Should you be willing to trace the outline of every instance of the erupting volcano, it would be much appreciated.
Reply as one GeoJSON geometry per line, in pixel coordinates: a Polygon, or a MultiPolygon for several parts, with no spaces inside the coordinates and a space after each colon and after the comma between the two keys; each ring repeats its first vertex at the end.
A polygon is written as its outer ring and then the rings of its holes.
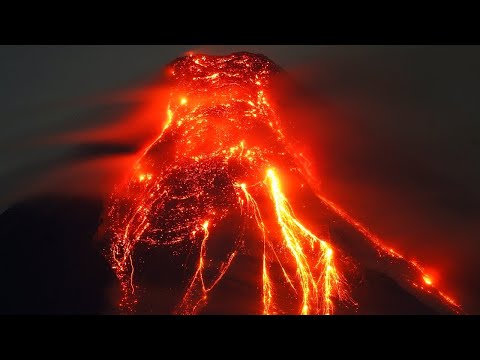
{"type": "Polygon", "coordinates": [[[171,88],[168,108],[158,118],[165,121],[163,132],[141,155],[126,179],[114,191],[104,213],[105,235],[109,241],[107,256],[120,282],[122,294],[119,306],[123,313],[135,312],[139,299],[147,292],[137,282],[137,269],[143,262],[142,255],[154,248],[164,248],[171,256],[181,259],[184,270],[183,292],[172,312],[180,314],[200,314],[216,295],[215,290],[241,256],[247,254],[256,258],[258,264],[256,314],[334,314],[338,306],[355,309],[358,305],[350,292],[358,264],[382,271],[415,296],[443,312],[460,313],[461,309],[452,299],[434,287],[431,279],[417,263],[408,260],[392,249],[385,246],[363,226],[321,195],[317,181],[311,176],[303,157],[295,149],[281,120],[271,95],[273,80],[282,70],[265,56],[247,53],[236,53],[226,56],[190,55],[177,59],[167,67],[167,80],[171,88]],[[333,226],[343,231],[332,231],[333,226]]]}

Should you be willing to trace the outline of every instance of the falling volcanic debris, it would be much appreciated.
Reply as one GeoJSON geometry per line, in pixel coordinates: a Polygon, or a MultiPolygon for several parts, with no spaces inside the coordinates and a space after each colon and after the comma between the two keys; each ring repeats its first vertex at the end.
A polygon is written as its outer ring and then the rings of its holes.
{"type": "Polygon", "coordinates": [[[138,247],[150,248],[159,247],[167,248],[173,257],[183,253],[191,261],[185,263],[187,275],[183,294],[173,312],[181,314],[199,314],[208,303],[216,287],[238,257],[245,253],[256,252],[259,259],[258,284],[262,294],[258,299],[258,313],[269,314],[295,313],[302,314],[333,314],[337,305],[356,308],[357,304],[351,295],[348,275],[358,262],[380,270],[393,278],[403,287],[424,301],[447,313],[460,313],[461,309],[452,299],[435,288],[430,278],[417,263],[406,260],[394,250],[386,247],[364,227],[331,202],[319,195],[317,183],[287,138],[270,96],[272,81],[282,70],[265,56],[247,53],[236,53],[226,56],[191,55],[177,59],[166,68],[171,91],[163,132],[141,155],[125,181],[117,186],[104,213],[104,234],[109,240],[107,256],[120,281],[122,293],[120,308],[125,313],[134,312],[142,290],[136,282],[135,266],[142,261],[138,247]],[[322,223],[306,226],[285,189],[287,183],[291,193],[308,191],[322,214],[322,223]],[[223,237],[221,245],[211,239],[222,223],[229,223],[230,236],[223,237]],[[346,235],[335,236],[330,226],[341,227],[346,235]]]}

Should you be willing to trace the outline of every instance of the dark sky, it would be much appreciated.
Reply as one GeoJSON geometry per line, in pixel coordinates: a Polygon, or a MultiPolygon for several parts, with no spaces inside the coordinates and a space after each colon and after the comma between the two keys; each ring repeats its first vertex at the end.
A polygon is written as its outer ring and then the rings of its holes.
{"type": "Polygon", "coordinates": [[[210,53],[227,53],[240,50],[263,53],[290,72],[310,93],[321,114],[320,118],[298,119],[298,131],[322,181],[325,194],[347,209],[398,250],[426,265],[441,286],[461,302],[469,312],[480,313],[480,275],[476,264],[480,251],[479,227],[480,171],[477,160],[480,154],[480,67],[480,46],[261,46],[0,46],[0,122],[0,212],[16,201],[13,190],[25,191],[34,186],[37,176],[71,154],[72,145],[33,145],[35,139],[42,139],[46,136],[94,126],[115,120],[126,108],[118,104],[101,104],[91,100],[106,94],[144,85],[156,78],[164,65],[189,50],[204,50],[210,53]]]}

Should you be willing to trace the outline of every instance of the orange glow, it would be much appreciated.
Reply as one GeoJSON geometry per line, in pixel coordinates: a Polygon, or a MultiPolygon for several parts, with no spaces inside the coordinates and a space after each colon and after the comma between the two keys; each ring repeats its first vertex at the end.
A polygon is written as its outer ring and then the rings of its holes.
{"type": "MultiPolygon", "coordinates": [[[[185,255],[185,279],[182,295],[173,311],[180,314],[197,314],[202,312],[216,294],[213,290],[227,274],[232,264],[238,257],[256,252],[258,264],[258,314],[334,314],[339,305],[349,307],[356,304],[349,294],[350,284],[346,283],[349,267],[344,250],[328,233],[319,231],[325,224],[307,224],[294,212],[295,198],[284,189],[286,176],[301,178],[299,188],[310,188],[312,182],[299,159],[304,156],[296,153],[287,139],[269,95],[272,78],[281,71],[272,61],[260,55],[238,53],[226,56],[213,56],[190,54],[171,63],[168,73],[171,90],[167,109],[162,110],[164,127],[157,139],[142,151],[128,178],[115,189],[105,212],[106,226],[110,240],[108,257],[121,285],[120,309],[127,313],[135,311],[142,293],[135,281],[140,271],[133,272],[137,246],[161,247],[175,254],[185,255]],[[232,230],[233,235],[221,239],[228,249],[220,255],[212,256],[216,238],[223,236],[216,229],[228,216],[240,219],[240,225],[232,230]]],[[[370,241],[380,257],[406,262],[413,273],[408,279],[416,287],[429,294],[433,293],[432,281],[418,264],[406,260],[397,251],[385,246],[362,225],[330,201],[320,196],[323,207],[347,222],[370,241]],[[422,278],[429,287],[415,285],[422,278]]],[[[439,297],[454,308],[459,308],[451,298],[437,291],[439,297]]]]}

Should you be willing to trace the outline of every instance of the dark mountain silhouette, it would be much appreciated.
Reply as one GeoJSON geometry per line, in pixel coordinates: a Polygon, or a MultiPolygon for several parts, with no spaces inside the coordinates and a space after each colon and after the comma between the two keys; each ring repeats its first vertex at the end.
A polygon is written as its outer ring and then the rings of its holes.
{"type": "MultiPolygon", "coordinates": [[[[0,313],[5,314],[103,314],[116,312],[115,299],[118,294],[117,283],[114,274],[103,255],[103,244],[95,238],[102,206],[99,199],[63,198],[57,196],[32,199],[13,206],[0,215],[0,237],[3,243],[0,275],[2,286],[2,296],[0,300],[0,313]]],[[[352,295],[358,304],[358,308],[336,309],[338,314],[438,314],[436,310],[426,305],[403,289],[392,279],[378,271],[367,269],[357,269],[360,274],[358,283],[352,284],[352,295]]],[[[215,290],[219,296],[214,296],[205,310],[206,314],[250,313],[258,309],[257,284],[249,281],[249,274],[257,274],[257,265],[254,258],[245,256],[239,260],[215,290]]],[[[159,265],[158,260],[166,255],[153,253],[146,261],[148,265],[144,275],[153,286],[149,298],[158,300],[160,305],[172,306],[176,300],[175,294],[183,290],[177,286],[174,290],[175,276],[167,272],[179,265],[174,263],[159,265]],[[155,272],[159,269],[164,269],[163,274],[155,272]]],[[[144,307],[144,312],[156,312],[155,304],[149,309],[144,307]]]]}

